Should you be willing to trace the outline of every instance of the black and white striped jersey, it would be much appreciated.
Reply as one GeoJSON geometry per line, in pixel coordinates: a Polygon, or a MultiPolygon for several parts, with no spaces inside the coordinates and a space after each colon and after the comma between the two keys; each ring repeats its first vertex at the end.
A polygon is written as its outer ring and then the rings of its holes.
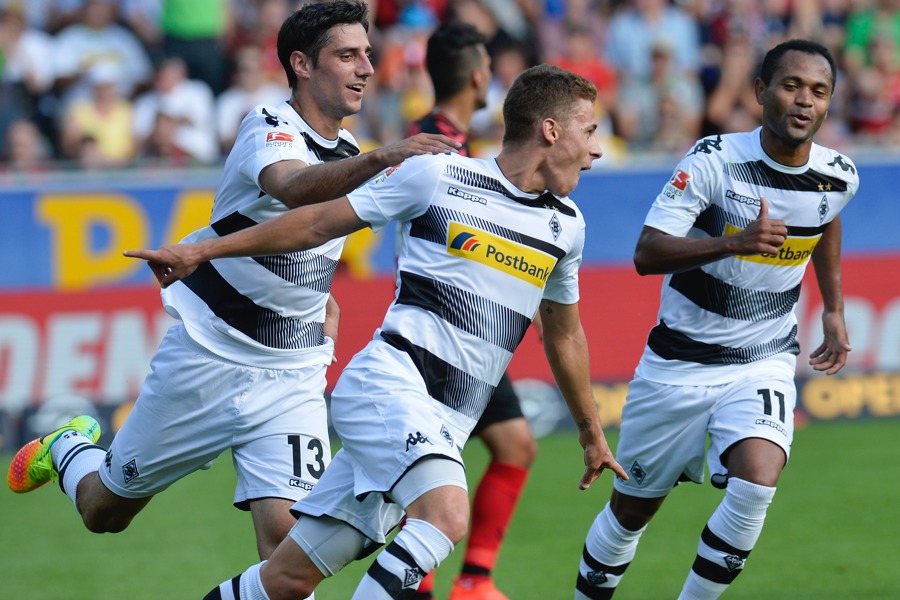
{"type": "MultiPolygon", "coordinates": [[[[174,316],[182,320],[192,338],[215,354],[242,364],[267,368],[299,368],[320,363],[329,364],[331,359],[330,342],[326,343],[323,332],[326,302],[345,238],[339,238],[312,250],[275,256],[217,259],[201,265],[192,275],[162,291],[164,306],[174,316]]],[[[299,160],[311,165],[356,155],[360,152],[352,135],[342,128],[337,139],[329,140],[320,136],[286,103],[274,106],[258,105],[243,120],[233,149],[226,160],[222,180],[216,192],[210,225],[187,236],[184,241],[195,241],[228,234],[277,217],[288,210],[284,204],[261,190],[258,179],[264,167],[283,160],[299,160]]]]}
{"type": "Polygon", "coordinates": [[[527,195],[506,179],[495,162],[448,154],[411,158],[348,195],[356,214],[377,230],[395,219],[403,224],[398,259],[398,289],[377,336],[410,354],[433,397],[468,417],[478,419],[543,298],[569,305],[578,301],[578,269],[581,262],[585,226],[583,216],[570,198],[558,198],[549,193],[527,195]]]}
{"type": "Polygon", "coordinates": [[[648,213],[644,224],[672,235],[698,238],[729,235],[745,229],[759,214],[761,196],[769,203],[768,217],[785,221],[789,234],[777,255],[731,256],[663,279],[658,325],[652,329],[637,372],[642,378],[665,383],[715,383],[729,380],[742,365],[765,359],[781,360],[793,370],[799,349],[794,308],[799,297],[801,281],[812,253],[826,228],[856,193],[859,178],[852,160],[835,151],[813,143],[808,163],[801,167],[788,167],[775,162],[762,150],[759,128],[751,132],[714,136],[701,139],[679,164],[648,213]]]}

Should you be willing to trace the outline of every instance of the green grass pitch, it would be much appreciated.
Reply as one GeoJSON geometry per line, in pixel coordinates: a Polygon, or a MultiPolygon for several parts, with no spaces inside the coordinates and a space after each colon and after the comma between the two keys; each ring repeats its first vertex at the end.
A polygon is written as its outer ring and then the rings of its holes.
{"type": "MultiPolygon", "coordinates": [[[[0,490],[0,597],[18,600],[198,599],[219,583],[257,560],[249,516],[230,507],[234,476],[227,456],[222,456],[211,470],[193,474],[153,500],[124,534],[96,536],[85,531],[68,499],[52,485],[22,497],[0,490]]],[[[899,598],[900,588],[894,571],[900,553],[896,520],[900,499],[898,420],[817,424],[797,431],[791,463],[783,475],[764,532],[743,573],[725,596],[730,599],[846,600],[899,598]]],[[[572,598],[575,575],[585,533],[600,506],[608,499],[611,481],[608,474],[590,490],[581,493],[576,486],[582,471],[581,454],[574,434],[559,434],[540,440],[540,451],[495,571],[497,584],[513,600],[563,600],[572,598]]],[[[681,486],[674,491],[642,539],[638,553],[616,595],[617,600],[675,598],[692,561],[700,531],[722,494],[706,484],[681,486]]],[[[347,600],[369,561],[356,564],[323,583],[316,595],[318,600],[347,600]]],[[[463,555],[460,547],[437,572],[438,598],[444,599],[463,555]]],[[[480,442],[474,439],[465,453],[471,475],[480,476],[487,457],[480,442]]],[[[1,457],[4,471],[12,456],[1,457]]]]}

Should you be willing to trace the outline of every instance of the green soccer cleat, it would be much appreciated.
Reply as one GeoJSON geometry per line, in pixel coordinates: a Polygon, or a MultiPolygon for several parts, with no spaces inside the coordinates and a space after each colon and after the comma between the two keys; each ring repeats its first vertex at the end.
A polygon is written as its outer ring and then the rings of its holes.
{"type": "Polygon", "coordinates": [[[58,477],[58,472],[52,463],[50,448],[62,434],[68,431],[76,431],[89,439],[95,444],[101,435],[100,427],[96,420],[89,416],[80,416],[73,419],[58,429],[47,435],[31,441],[18,451],[9,467],[7,478],[9,488],[16,493],[26,493],[38,488],[51,481],[55,481],[58,477]]]}

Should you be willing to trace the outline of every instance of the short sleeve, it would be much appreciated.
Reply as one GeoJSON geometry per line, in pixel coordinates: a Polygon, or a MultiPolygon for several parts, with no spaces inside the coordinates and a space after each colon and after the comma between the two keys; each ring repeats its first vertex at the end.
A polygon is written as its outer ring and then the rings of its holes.
{"type": "Polygon", "coordinates": [[[714,169],[704,154],[694,154],[686,157],[677,165],[671,177],[655,200],[648,213],[643,224],[672,235],[682,237],[687,234],[702,211],[709,206],[715,186],[714,169]]]}
{"type": "Polygon", "coordinates": [[[430,205],[445,165],[445,158],[440,155],[425,155],[410,158],[400,164],[386,170],[358,189],[348,194],[348,198],[358,217],[369,224],[374,231],[378,231],[392,221],[405,222],[424,214],[430,205]]]}
{"type": "Polygon", "coordinates": [[[309,164],[319,162],[312,159],[307,144],[298,130],[281,119],[274,120],[278,124],[274,126],[267,122],[267,116],[264,108],[258,112],[254,111],[245,118],[240,128],[233,152],[237,150],[241,157],[239,168],[242,175],[258,185],[260,172],[267,166],[283,160],[299,160],[309,164]]]}
{"type": "Polygon", "coordinates": [[[579,227],[569,251],[556,265],[549,276],[543,295],[544,299],[564,304],[573,304],[578,302],[580,296],[579,291],[578,274],[582,261],[586,227],[582,215],[578,212],[579,227]]]}

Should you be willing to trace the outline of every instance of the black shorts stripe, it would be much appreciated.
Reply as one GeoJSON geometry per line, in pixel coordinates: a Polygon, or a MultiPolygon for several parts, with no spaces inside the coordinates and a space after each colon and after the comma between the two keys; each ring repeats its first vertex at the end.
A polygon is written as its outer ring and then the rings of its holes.
{"type": "Polygon", "coordinates": [[[433,354],[426,349],[416,345],[404,337],[396,333],[381,332],[382,338],[388,343],[409,355],[424,381],[429,395],[450,408],[476,420],[480,417],[494,389],[489,383],[477,379],[433,354]]]}
{"type": "Polygon", "coordinates": [[[783,353],[799,355],[799,344],[797,340],[797,325],[793,327],[787,336],[759,345],[741,348],[735,348],[714,344],[709,344],[695,340],[680,332],[670,328],[662,321],[652,329],[648,338],[648,345],[653,352],[667,360],[679,360],[711,365],[718,364],[747,364],[783,353]]]}
{"type": "Polygon", "coordinates": [[[420,275],[401,270],[397,303],[421,308],[437,315],[442,319],[457,328],[512,353],[522,340],[531,321],[528,317],[493,301],[460,288],[420,275]]]}
{"type": "Polygon", "coordinates": [[[726,567],[718,565],[700,556],[696,556],[695,560],[692,566],[692,570],[701,577],[710,581],[721,584],[731,584],[741,571],[743,569],[736,569],[729,571],[726,567]]]}
{"type": "Polygon", "coordinates": [[[295,349],[315,347],[324,344],[324,324],[317,322],[307,322],[294,318],[283,317],[271,310],[260,306],[241,294],[221,276],[210,262],[200,263],[196,271],[182,281],[198,296],[203,300],[214,314],[234,328],[260,343],[269,347],[283,349],[295,349]]]}
{"type": "Polygon", "coordinates": [[[448,243],[449,222],[453,221],[476,228],[491,234],[534,249],[554,257],[558,260],[562,259],[566,254],[565,250],[555,245],[533,237],[512,230],[462,212],[431,205],[424,214],[411,221],[410,236],[443,245],[448,243]]]}
{"type": "Polygon", "coordinates": [[[741,550],[729,544],[711,531],[707,525],[704,529],[701,535],[702,542],[712,549],[730,555],[735,555],[745,560],[750,554],[750,550],[741,550]]]}
{"type": "Polygon", "coordinates": [[[699,267],[688,271],[673,274],[668,284],[696,305],[705,310],[728,318],[752,322],[780,318],[790,313],[800,296],[800,284],[789,290],[782,292],[771,292],[756,290],[750,290],[731,285],[707,273],[699,267]]]}

